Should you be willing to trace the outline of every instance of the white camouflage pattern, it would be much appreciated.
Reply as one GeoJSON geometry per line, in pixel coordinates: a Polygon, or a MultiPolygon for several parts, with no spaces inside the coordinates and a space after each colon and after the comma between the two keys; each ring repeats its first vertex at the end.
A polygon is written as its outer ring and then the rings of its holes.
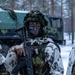
{"type": "MultiPolygon", "coordinates": [[[[32,46],[36,41],[39,45],[40,45],[47,42],[51,42],[49,43],[48,43],[45,49],[46,59],[45,57],[45,62],[49,61],[48,62],[51,69],[50,72],[51,75],[63,75],[64,71],[63,65],[62,62],[61,55],[58,48],[50,38],[41,38],[43,39],[38,38],[36,39],[32,40],[34,39],[30,39],[27,41],[31,43],[32,46]]],[[[17,62],[17,56],[15,52],[11,49],[10,50],[7,55],[6,58],[5,63],[4,63],[7,70],[10,74],[11,75],[13,75],[11,73],[15,66],[16,66],[17,62]]],[[[23,45],[22,43],[21,45],[23,45]]]]}
{"type": "Polygon", "coordinates": [[[0,65],[2,65],[5,61],[5,57],[0,53],[0,65]]]}
{"type": "Polygon", "coordinates": [[[71,51],[69,55],[69,59],[68,64],[66,75],[72,75],[72,67],[75,62],[75,47],[73,46],[71,51]]]}

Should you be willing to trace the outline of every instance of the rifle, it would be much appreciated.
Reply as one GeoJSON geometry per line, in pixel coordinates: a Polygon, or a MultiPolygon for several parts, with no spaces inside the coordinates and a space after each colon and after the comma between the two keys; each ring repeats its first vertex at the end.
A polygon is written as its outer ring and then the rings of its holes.
{"type": "Polygon", "coordinates": [[[32,49],[26,45],[26,31],[25,26],[23,29],[22,27],[23,33],[24,45],[23,43],[25,52],[26,55],[21,57],[20,58],[18,63],[15,67],[12,72],[13,75],[17,75],[20,70],[24,67],[26,66],[27,70],[26,68],[27,72],[27,75],[34,75],[33,72],[32,59],[32,49]]]}

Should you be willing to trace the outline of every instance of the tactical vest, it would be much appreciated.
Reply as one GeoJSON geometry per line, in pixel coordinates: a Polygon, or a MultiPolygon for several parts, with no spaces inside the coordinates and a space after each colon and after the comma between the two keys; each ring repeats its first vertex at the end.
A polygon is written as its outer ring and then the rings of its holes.
{"type": "Polygon", "coordinates": [[[35,75],[49,75],[48,71],[49,71],[49,67],[47,63],[45,63],[45,55],[44,51],[45,53],[45,48],[47,44],[42,44],[41,46],[37,46],[38,50],[39,50],[39,54],[34,56],[32,59],[33,59],[33,62],[34,74],[35,75]],[[48,74],[47,74],[47,73],[48,73],[48,74]]]}

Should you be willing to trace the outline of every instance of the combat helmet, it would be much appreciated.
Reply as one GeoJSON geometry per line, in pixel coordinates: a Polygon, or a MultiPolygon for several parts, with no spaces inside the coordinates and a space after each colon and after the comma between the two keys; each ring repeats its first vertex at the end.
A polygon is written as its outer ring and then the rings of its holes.
{"type": "Polygon", "coordinates": [[[28,12],[24,18],[24,25],[28,26],[26,25],[29,25],[27,23],[31,21],[39,21],[43,27],[47,25],[47,23],[46,19],[45,19],[43,14],[39,11],[38,10],[34,11],[33,10],[29,12],[29,14],[28,12]]]}
{"type": "Polygon", "coordinates": [[[32,11],[34,10],[30,11],[29,14],[28,12],[24,18],[24,25],[28,32],[28,35],[34,38],[38,37],[42,37],[44,34],[44,29],[43,29],[46,25],[47,27],[47,22],[43,14],[39,11],[32,11]],[[38,35],[36,36],[30,33],[28,28],[29,26],[29,22],[32,22],[30,21],[39,22],[40,22],[41,28],[38,35]]]}

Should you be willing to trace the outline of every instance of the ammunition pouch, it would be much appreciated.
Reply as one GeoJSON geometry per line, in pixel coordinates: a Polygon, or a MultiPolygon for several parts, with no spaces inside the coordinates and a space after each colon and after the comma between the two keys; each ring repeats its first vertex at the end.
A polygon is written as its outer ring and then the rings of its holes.
{"type": "Polygon", "coordinates": [[[33,60],[34,71],[34,75],[49,75],[50,68],[48,62],[47,63],[43,63],[45,62],[37,56],[38,57],[34,57],[33,60]]]}
{"type": "Polygon", "coordinates": [[[42,70],[44,65],[44,61],[39,57],[33,57],[33,61],[34,71],[34,75],[42,75],[42,70]]]}

